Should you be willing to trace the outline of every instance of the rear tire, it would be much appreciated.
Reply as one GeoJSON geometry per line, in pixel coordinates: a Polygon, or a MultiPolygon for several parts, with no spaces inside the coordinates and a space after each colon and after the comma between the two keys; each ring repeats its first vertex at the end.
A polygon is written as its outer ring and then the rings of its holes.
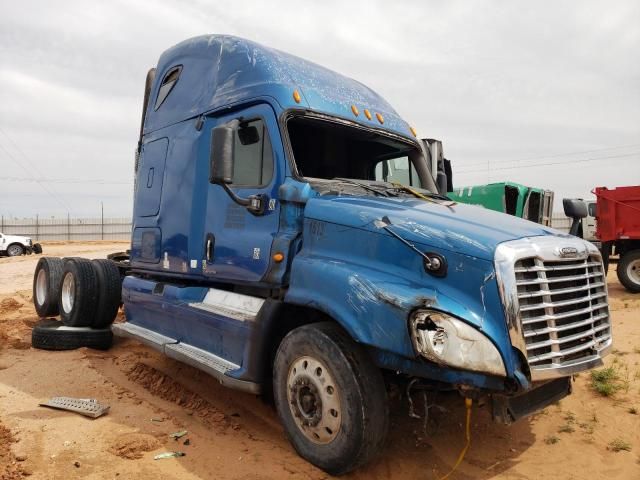
{"type": "Polygon", "coordinates": [[[63,259],[54,257],[41,257],[38,262],[34,273],[33,286],[33,300],[36,311],[41,318],[59,315],[59,305],[60,285],[64,263],[63,259]]]}
{"type": "Polygon", "coordinates": [[[25,250],[23,246],[19,244],[12,244],[7,247],[7,255],[11,257],[24,255],[25,251],[25,250]]]}
{"type": "Polygon", "coordinates": [[[619,280],[627,290],[633,293],[640,293],[640,249],[626,251],[620,258],[617,267],[617,275],[619,280]]]}
{"type": "Polygon", "coordinates": [[[104,328],[109,326],[114,320],[118,312],[121,301],[121,282],[119,269],[113,261],[106,259],[98,259],[92,261],[97,280],[98,290],[98,296],[97,307],[92,326],[95,328],[104,328]]]}
{"type": "Polygon", "coordinates": [[[33,246],[33,252],[36,254],[42,254],[43,250],[42,247],[40,243],[35,243],[33,246]]]}
{"type": "Polygon", "coordinates": [[[274,399],[280,418],[290,442],[303,458],[330,474],[339,475],[346,473],[370,461],[384,447],[389,421],[387,397],[384,382],[381,374],[361,346],[355,343],[338,325],[327,322],[299,327],[287,334],[279,346],[274,363],[274,399]]]}
{"type": "Polygon", "coordinates": [[[62,321],[65,325],[72,327],[88,327],[92,325],[96,311],[98,296],[98,284],[92,261],[81,258],[68,258],[65,262],[60,287],[59,308],[62,321]]]}
{"type": "Polygon", "coordinates": [[[63,325],[62,323],[52,319],[47,319],[39,322],[32,330],[32,347],[47,350],[70,350],[85,347],[102,350],[107,350],[112,345],[113,335],[109,328],[103,329],[92,329],[85,327],[71,327],[63,325]]]}

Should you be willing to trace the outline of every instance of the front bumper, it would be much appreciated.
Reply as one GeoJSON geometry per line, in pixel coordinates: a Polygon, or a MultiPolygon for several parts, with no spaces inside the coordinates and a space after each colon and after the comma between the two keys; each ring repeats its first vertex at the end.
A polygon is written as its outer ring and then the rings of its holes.
{"type": "Polygon", "coordinates": [[[495,394],[491,396],[493,420],[499,423],[510,424],[521,418],[531,415],[541,410],[549,405],[558,401],[571,393],[572,388],[571,383],[571,377],[563,377],[533,386],[533,388],[517,395],[510,396],[495,394]]]}

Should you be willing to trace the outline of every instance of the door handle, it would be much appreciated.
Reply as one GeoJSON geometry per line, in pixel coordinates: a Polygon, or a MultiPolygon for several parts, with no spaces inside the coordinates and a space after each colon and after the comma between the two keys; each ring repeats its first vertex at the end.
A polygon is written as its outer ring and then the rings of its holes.
{"type": "Polygon", "coordinates": [[[205,254],[206,260],[209,264],[213,262],[214,255],[215,241],[215,237],[212,233],[208,233],[206,238],[205,247],[205,254]]]}

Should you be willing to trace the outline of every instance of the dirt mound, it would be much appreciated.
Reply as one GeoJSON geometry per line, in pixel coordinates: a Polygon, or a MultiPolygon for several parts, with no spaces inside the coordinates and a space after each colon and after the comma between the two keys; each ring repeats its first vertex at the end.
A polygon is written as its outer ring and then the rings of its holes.
{"type": "Polygon", "coordinates": [[[6,314],[18,310],[24,305],[12,297],[3,299],[0,303],[0,314],[6,314]]]}
{"type": "Polygon", "coordinates": [[[152,451],[160,447],[160,442],[153,436],[146,434],[133,433],[131,434],[124,435],[115,440],[109,450],[111,453],[122,458],[129,459],[139,459],[143,457],[144,453],[152,451]]]}
{"type": "Polygon", "coordinates": [[[15,440],[10,430],[0,423],[0,479],[5,480],[15,480],[24,478],[26,473],[23,469],[17,462],[10,450],[10,445],[15,442],[15,440]]]}
{"type": "Polygon", "coordinates": [[[168,376],[152,367],[142,363],[136,363],[127,375],[129,379],[139,384],[153,394],[165,400],[173,402],[185,409],[193,412],[193,415],[198,417],[207,425],[221,432],[230,427],[236,430],[240,428],[239,424],[233,422],[222,412],[199,395],[189,390],[185,387],[168,376]]]}

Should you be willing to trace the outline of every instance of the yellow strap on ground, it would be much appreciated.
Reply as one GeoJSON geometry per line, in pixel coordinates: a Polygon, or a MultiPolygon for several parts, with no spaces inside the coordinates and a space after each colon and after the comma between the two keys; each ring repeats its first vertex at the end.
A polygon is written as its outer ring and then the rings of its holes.
{"type": "Polygon", "coordinates": [[[456,462],[451,470],[445,475],[438,480],[445,480],[449,478],[452,473],[456,470],[461,463],[470,445],[471,437],[470,427],[471,423],[471,408],[473,402],[471,398],[465,398],[466,414],[466,430],[465,434],[466,438],[466,443],[464,447],[460,453],[456,462]]]}

